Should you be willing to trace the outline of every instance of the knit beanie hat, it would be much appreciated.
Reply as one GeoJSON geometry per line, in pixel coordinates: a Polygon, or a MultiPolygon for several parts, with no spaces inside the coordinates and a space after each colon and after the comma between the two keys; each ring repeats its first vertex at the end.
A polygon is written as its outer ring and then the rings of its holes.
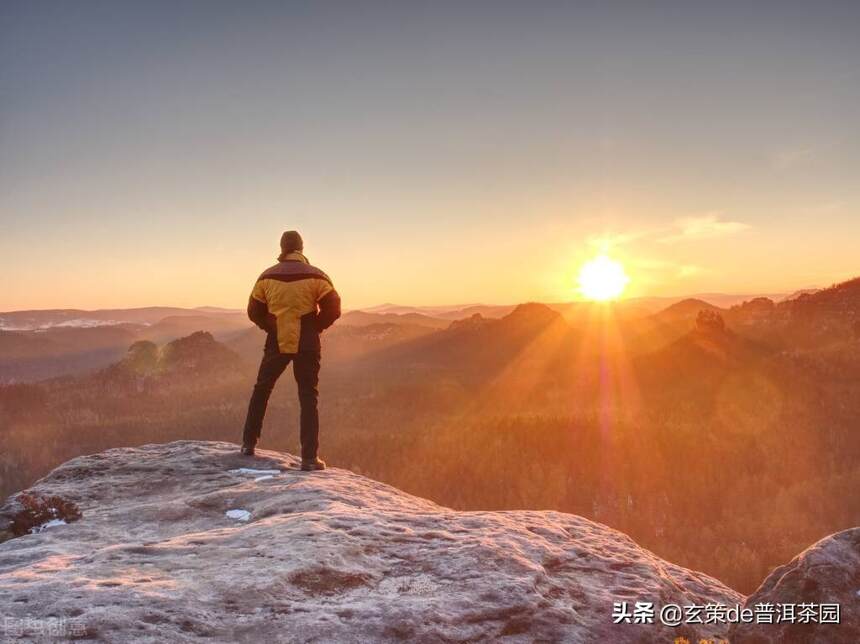
{"type": "Polygon", "coordinates": [[[291,230],[293,231],[287,231],[282,234],[280,241],[280,247],[283,255],[285,255],[295,251],[303,251],[303,239],[297,231],[291,230]]]}

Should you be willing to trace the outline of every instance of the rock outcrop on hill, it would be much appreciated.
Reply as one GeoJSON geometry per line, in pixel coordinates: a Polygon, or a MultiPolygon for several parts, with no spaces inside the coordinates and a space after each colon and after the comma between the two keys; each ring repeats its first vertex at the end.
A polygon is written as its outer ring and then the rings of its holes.
{"type": "Polygon", "coordinates": [[[789,563],[774,570],[755,593],[748,598],[746,605],[751,607],[757,605],[792,606],[796,619],[775,624],[747,623],[732,627],[730,641],[745,644],[779,644],[783,643],[812,644],[860,643],[860,528],[852,528],[827,537],[807,549],[789,563]],[[822,605],[838,606],[838,616],[831,611],[831,615],[822,619],[822,605]]]}
{"type": "Polygon", "coordinates": [[[266,641],[373,642],[409,640],[419,642],[665,642],[726,637],[725,624],[668,627],[659,623],[613,623],[615,603],[653,602],[658,612],[663,604],[741,604],[745,598],[712,578],[663,561],[620,532],[576,516],[546,511],[456,512],[345,470],[301,473],[293,456],[261,450],[256,458],[242,457],[230,443],[183,441],[112,450],[68,461],[29,489],[26,505],[13,498],[5,507],[5,541],[0,546],[0,605],[13,636],[32,641],[52,627],[61,637],[116,642],[266,641]],[[18,516],[28,504],[38,508],[46,522],[31,527],[18,516]]]}

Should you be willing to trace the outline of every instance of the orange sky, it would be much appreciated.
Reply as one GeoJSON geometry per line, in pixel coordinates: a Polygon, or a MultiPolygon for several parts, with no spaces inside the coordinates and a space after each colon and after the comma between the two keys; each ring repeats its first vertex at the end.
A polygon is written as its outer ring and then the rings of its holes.
{"type": "Polygon", "coordinates": [[[623,262],[631,280],[626,296],[712,292],[771,293],[825,285],[860,274],[855,245],[860,236],[860,71],[860,40],[853,31],[860,5],[782,7],[778,25],[762,2],[687,7],[662,12],[606,7],[500,7],[491,14],[444,3],[418,11],[408,6],[338,11],[281,4],[242,12],[230,3],[187,3],[169,9],[158,3],[70,6],[23,3],[8,6],[0,18],[0,73],[6,89],[0,108],[0,310],[62,307],[95,308],[161,305],[242,307],[257,275],[275,259],[280,232],[297,227],[305,237],[308,257],[331,275],[350,308],[388,302],[408,304],[505,303],[573,300],[580,265],[603,251],[623,262]]]}

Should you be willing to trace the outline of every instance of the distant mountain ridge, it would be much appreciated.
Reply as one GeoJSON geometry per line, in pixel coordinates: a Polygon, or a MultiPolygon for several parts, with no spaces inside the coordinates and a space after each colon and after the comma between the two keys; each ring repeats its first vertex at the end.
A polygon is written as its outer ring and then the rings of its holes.
{"type": "MultiPolygon", "coordinates": [[[[120,359],[135,340],[150,340],[159,344],[205,330],[247,359],[259,353],[259,334],[241,310],[216,308],[143,307],[134,309],[15,311],[0,314],[0,383],[38,380],[100,369],[120,359]]],[[[701,309],[719,312],[727,327],[759,341],[782,347],[812,347],[828,340],[840,341],[860,335],[860,278],[825,289],[803,291],[778,300],[760,296],[729,306],[725,305],[740,296],[720,295],[716,302],[701,298],[636,298],[603,305],[586,302],[551,303],[531,306],[532,315],[540,317],[553,310],[571,328],[563,332],[560,325],[554,333],[558,337],[593,326],[597,311],[611,312],[630,351],[654,351],[688,333],[701,309]]],[[[512,318],[497,328],[489,323],[523,315],[521,306],[472,304],[461,307],[406,307],[390,304],[349,312],[324,337],[328,359],[341,363],[367,356],[374,360],[394,359],[398,361],[411,354],[415,363],[435,363],[441,355],[468,356],[479,352],[492,362],[501,328],[512,328],[512,318]],[[426,351],[439,351],[435,358],[421,355],[426,351]],[[448,346],[462,345],[458,351],[448,346]]]]}
{"type": "MultiPolygon", "coordinates": [[[[518,304],[487,304],[477,303],[461,305],[427,306],[386,303],[381,305],[366,307],[359,307],[352,310],[367,313],[403,315],[413,313],[443,319],[463,319],[479,313],[484,317],[500,318],[514,310],[518,304]]],[[[775,301],[780,301],[788,297],[793,297],[800,293],[813,292],[817,289],[805,289],[789,296],[787,293],[757,293],[741,294],[719,293],[698,293],[675,296],[642,296],[618,300],[614,305],[622,307],[649,309],[653,312],[665,308],[682,301],[693,299],[702,300],[713,306],[725,308],[760,297],[766,297],[775,301]]],[[[568,302],[542,302],[547,306],[562,313],[573,307],[590,303],[584,300],[575,300],[568,302]]]]}
{"type": "Polygon", "coordinates": [[[138,340],[151,340],[160,344],[201,331],[207,331],[220,340],[228,340],[252,326],[242,311],[204,307],[193,309],[170,307],[146,307],[133,309],[111,309],[91,311],[72,309],[37,311],[20,311],[0,314],[0,383],[38,380],[95,371],[121,359],[131,344],[138,340]]]}
{"type": "Polygon", "coordinates": [[[125,309],[99,309],[95,310],[63,309],[28,310],[0,312],[0,330],[13,331],[44,329],[60,326],[71,327],[87,327],[124,324],[147,325],[153,324],[169,316],[191,316],[203,314],[238,314],[241,310],[221,309],[214,307],[205,307],[191,308],[155,306],[125,309]]]}
{"type": "MultiPolygon", "coordinates": [[[[37,309],[0,312],[0,331],[21,331],[62,327],[88,327],[126,324],[152,325],[168,317],[214,316],[243,316],[243,309],[207,306],[193,307],[150,306],[152,307],[97,309],[37,309]]],[[[351,309],[345,314],[344,319],[358,320],[361,314],[372,314],[386,317],[382,319],[375,318],[367,323],[402,321],[444,328],[436,321],[465,319],[479,312],[483,317],[500,318],[514,310],[517,304],[483,304],[477,303],[456,305],[409,306],[386,303],[381,305],[351,309]]],[[[759,297],[767,297],[775,301],[790,299],[816,292],[816,289],[806,289],[792,294],[756,294],[740,295],[711,293],[672,297],[639,297],[619,301],[620,305],[646,305],[654,309],[663,308],[686,299],[700,299],[723,309],[759,297]]],[[[547,303],[549,307],[562,311],[581,302],[547,303]]]]}
{"type": "Polygon", "coordinates": [[[376,324],[415,325],[437,329],[446,328],[451,321],[415,312],[401,313],[395,313],[389,312],[383,313],[369,312],[356,310],[346,312],[338,321],[338,325],[365,326],[376,324]]]}

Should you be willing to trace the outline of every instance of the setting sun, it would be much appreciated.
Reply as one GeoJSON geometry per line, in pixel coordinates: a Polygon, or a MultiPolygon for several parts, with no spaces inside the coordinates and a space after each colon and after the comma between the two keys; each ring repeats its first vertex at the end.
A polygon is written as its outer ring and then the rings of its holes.
{"type": "Polygon", "coordinates": [[[583,265],[578,276],[579,290],[582,295],[590,300],[605,301],[619,297],[630,280],[621,264],[605,255],[601,255],[583,265]]]}

